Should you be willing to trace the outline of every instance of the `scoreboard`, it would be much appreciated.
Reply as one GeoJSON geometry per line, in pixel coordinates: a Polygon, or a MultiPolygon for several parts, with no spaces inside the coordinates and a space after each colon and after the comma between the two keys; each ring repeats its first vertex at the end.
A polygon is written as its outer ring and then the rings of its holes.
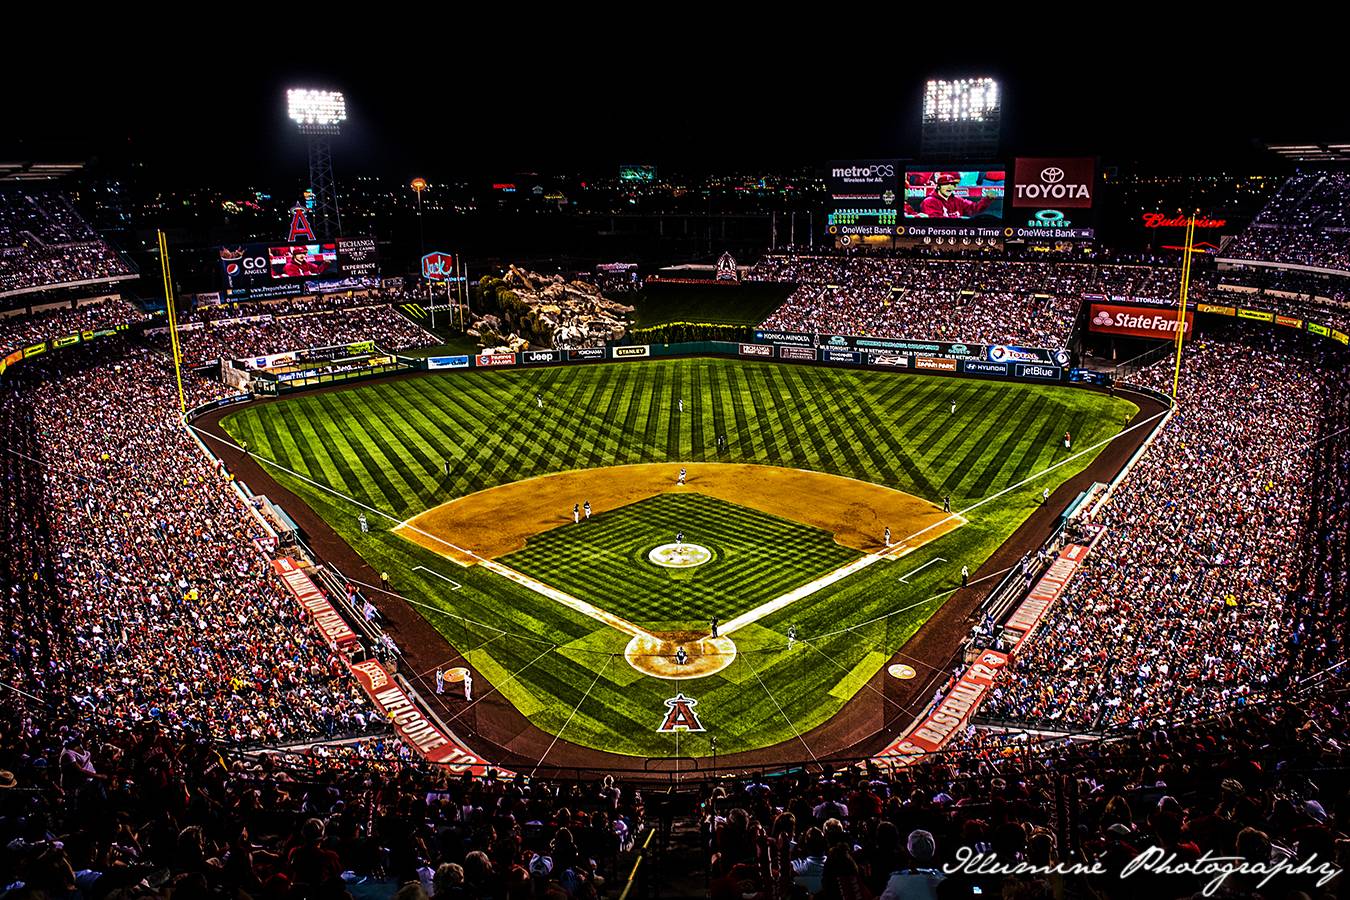
{"type": "Polygon", "coordinates": [[[228,301],[250,300],[329,292],[367,286],[378,277],[378,255],[375,240],[367,237],[351,237],[330,242],[253,244],[226,246],[219,249],[220,270],[224,283],[223,297],[228,301]]]}

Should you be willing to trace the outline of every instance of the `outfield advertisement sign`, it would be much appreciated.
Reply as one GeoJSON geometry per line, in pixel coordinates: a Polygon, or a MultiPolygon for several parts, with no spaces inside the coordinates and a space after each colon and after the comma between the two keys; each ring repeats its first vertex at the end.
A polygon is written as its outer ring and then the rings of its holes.
{"type": "Polygon", "coordinates": [[[373,659],[350,665],[350,670],[384,717],[392,723],[400,738],[430,762],[445,765],[455,774],[487,775],[489,770],[502,774],[506,774],[458,743],[424,714],[413,699],[378,660],[373,659]]]}
{"type": "Polygon", "coordinates": [[[902,368],[907,368],[909,365],[909,357],[898,354],[880,353],[882,354],[869,354],[868,361],[869,365],[902,368]]]}
{"type": "Polygon", "coordinates": [[[1057,366],[1017,363],[1015,367],[1016,378],[1036,380],[1059,381],[1063,379],[1063,369],[1057,366]]]}
{"type": "Polygon", "coordinates": [[[983,650],[974,662],[963,671],[952,687],[930,712],[908,731],[881,751],[875,759],[879,762],[904,765],[916,761],[924,755],[939,751],[968,723],[992,688],[1000,670],[1008,664],[1009,655],[993,650],[983,650]]]}
{"type": "Polygon", "coordinates": [[[475,358],[475,366],[480,367],[491,367],[510,366],[516,364],[516,354],[512,353],[501,353],[497,354],[478,354],[475,358]]]}
{"type": "Polygon", "coordinates": [[[579,348],[566,351],[568,360],[573,361],[581,361],[602,360],[606,359],[605,348],[601,347],[593,347],[589,348],[579,348]]]}
{"type": "Polygon", "coordinates": [[[989,376],[1004,377],[1008,375],[1008,365],[1004,363],[989,362],[981,360],[963,360],[961,364],[961,371],[967,374],[989,376]]]}
{"type": "Polygon", "coordinates": [[[914,359],[914,368],[919,369],[933,371],[953,372],[957,371],[958,365],[958,360],[939,357],[927,357],[921,356],[914,359]]]}
{"type": "Polygon", "coordinates": [[[934,357],[969,358],[983,358],[986,349],[983,345],[954,342],[938,342],[903,339],[888,339],[864,336],[820,335],[821,348],[850,349],[866,352],[885,352],[934,357]]]}
{"type": "Polygon", "coordinates": [[[1004,363],[1041,363],[1063,367],[1068,365],[1071,359],[1069,351],[1063,349],[1055,350],[1005,345],[992,345],[987,348],[985,357],[989,362],[1004,363]]]}
{"type": "Polygon", "coordinates": [[[357,636],[324,593],[294,559],[283,557],[272,561],[273,568],[299,605],[310,614],[318,628],[329,642],[341,648],[357,641],[357,636]]]}
{"type": "Polygon", "coordinates": [[[562,352],[555,350],[525,350],[520,353],[520,361],[524,364],[543,364],[560,362],[563,358],[562,352]]]}
{"type": "Polygon", "coordinates": [[[785,345],[778,345],[778,359],[788,360],[805,361],[811,361],[813,362],[817,360],[817,350],[813,347],[808,347],[785,345]]]}
{"type": "Polygon", "coordinates": [[[828,363],[838,363],[855,365],[860,364],[862,354],[849,350],[823,349],[820,352],[820,361],[828,363]]]}
{"type": "Polygon", "coordinates": [[[815,347],[817,342],[817,335],[810,333],[805,333],[757,330],[754,334],[755,340],[762,343],[769,343],[777,345],[790,345],[802,347],[815,347]]]}
{"type": "Polygon", "coordinates": [[[650,345],[629,345],[627,346],[618,346],[613,348],[612,353],[614,359],[644,358],[650,356],[650,345]]]}
{"type": "Polygon", "coordinates": [[[743,343],[739,345],[739,355],[743,357],[772,358],[774,354],[774,349],[772,345],[764,344],[747,344],[743,343]]]}
{"type": "Polygon", "coordinates": [[[457,356],[451,356],[429,357],[427,363],[429,369],[451,369],[468,368],[470,365],[470,357],[466,355],[461,355],[457,356]]]}

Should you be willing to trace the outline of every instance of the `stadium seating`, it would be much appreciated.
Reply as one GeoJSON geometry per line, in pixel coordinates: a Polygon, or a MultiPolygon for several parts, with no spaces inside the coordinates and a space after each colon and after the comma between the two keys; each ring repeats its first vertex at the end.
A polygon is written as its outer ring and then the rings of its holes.
{"type": "Polygon", "coordinates": [[[101,239],[60,192],[28,186],[13,186],[0,189],[0,293],[28,290],[73,283],[103,280],[131,274],[131,269],[118,253],[101,239]]]}
{"type": "Polygon", "coordinates": [[[1318,267],[1350,273],[1350,175],[1339,171],[1308,171],[1296,173],[1284,184],[1234,243],[1223,252],[1226,258],[1253,260],[1318,267]]]}

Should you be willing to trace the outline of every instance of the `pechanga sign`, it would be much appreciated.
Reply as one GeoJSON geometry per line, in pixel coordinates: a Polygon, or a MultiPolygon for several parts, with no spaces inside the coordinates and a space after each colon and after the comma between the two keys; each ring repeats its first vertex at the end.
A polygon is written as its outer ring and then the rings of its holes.
{"type": "MultiPolygon", "coordinates": [[[[1178,324],[1178,317],[1174,312],[1093,302],[1090,307],[1089,320],[1089,330],[1096,333],[1114,334],[1153,339],[1174,340],[1178,324]]],[[[1194,315],[1187,310],[1184,321],[1184,337],[1190,338],[1194,315]]]]}

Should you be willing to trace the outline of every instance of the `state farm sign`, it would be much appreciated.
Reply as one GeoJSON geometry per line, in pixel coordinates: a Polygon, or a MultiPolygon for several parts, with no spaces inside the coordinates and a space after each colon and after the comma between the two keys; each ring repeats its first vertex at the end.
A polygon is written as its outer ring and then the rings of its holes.
{"type": "Polygon", "coordinates": [[[1096,164],[1092,158],[1016,158],[1014,172],[1013,207],[1068,208],[1091,208],[1096,164]]]}
{"type": "MultiPolygon", "coordinates": [[[[1090,308],[1089,321],[1089,331],[1163,340],[1174,340],[1178,323],[1178,316],[1174,311],[1099,303],[1093,303],[1090,308]]],[[[1191,336],[1193,317],[1188,310],[1184,322],[1184,334],[1187,339],[1191,336]]]]}

